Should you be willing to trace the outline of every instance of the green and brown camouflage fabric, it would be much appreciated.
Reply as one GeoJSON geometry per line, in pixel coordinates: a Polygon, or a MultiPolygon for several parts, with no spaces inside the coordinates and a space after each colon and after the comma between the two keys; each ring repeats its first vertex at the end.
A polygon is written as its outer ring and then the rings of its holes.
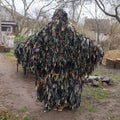
{"type": "Polygon", "coordinates": [[[75,29],[69,22],[67,14],[63,9],[57,9],[54,13],[52,19],[52,21],[47,24],[38,34],[28,38],[25,42],[20,43],[16,48],[15,50],[15,54],[19,63],[23,66],[25,74],[26,68],[30,68],[33,73],[34,73],[36,77],[35,84],[37,87],[37,99],[42,102],[43,100],[44,104],[44,110],[45,112],[50,110],[53,106],[59,107],[60,106],[68,106],[72,109],[78,108],[80,105],[81,100],[82,84],[82,80],[83,80],[85,76],[87,76],[92,73],[93,70],[97,63],[101,60],[103,56],[103,52],[100,47],[99,47],[93,43],[93,41],[83,35],[79,34],[75,29]]]}

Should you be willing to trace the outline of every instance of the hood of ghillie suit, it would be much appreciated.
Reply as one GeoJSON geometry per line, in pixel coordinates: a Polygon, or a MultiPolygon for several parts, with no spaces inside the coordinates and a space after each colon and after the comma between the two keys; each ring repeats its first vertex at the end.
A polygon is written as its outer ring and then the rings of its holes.
{"type": "Polygon", "coordinates": [[[73,26],[71,26],[71,24],[69,22],[67,13],[62,9],[57,9],[54,13],[52,17],[52,21],[48,23],[49,24],[45,26],[47,27],[44,27],[42,31],[39,32],[38,36],[44,35],[45,36],[43,36],[46,42],[48,41],[48,37],[46,35],[49,35],[50,38],[49,39],[52,37],[54,38],[51,38],[55,40],[53,41],[58,41],[56,42],[63,40],[69,40],[65,38],[66,34],[71,36],[72,38],[73,34],[76,35],[72,32],[75,32],[75,30],[73,26]]]}
{"type": "Polygon", "coordinates": [[[52,19],[53,21],[58,22],[63,22],[65,24],[69,23],[68,22],[68,16],[66,12],[62,9],[57,9],[54,13],[52,19]]]}
{"type": "Polygon", "coordinates": [[[71,37],[73,35],[72,31],[75,32],[75,29],[71,26],[69,22],[67,13],[62,9],[57,9],[54,13],[52,17],[51,23],[50,21],[40,32],[39,31],[37,38],[38,36],[38,40],[42,35],[42,38],[44,38],[44,42],[48,42],[50,39],[54,39],[54,41],[59,42],[57,41],[66,40],[65,35],[68,34],[70,35],[71,33],[71,37]]]}

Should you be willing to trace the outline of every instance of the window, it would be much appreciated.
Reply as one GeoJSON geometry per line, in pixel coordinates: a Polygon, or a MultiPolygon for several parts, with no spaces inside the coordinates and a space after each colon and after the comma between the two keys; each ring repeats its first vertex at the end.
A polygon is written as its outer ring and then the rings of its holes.
{"type": "Polygon", "coordinates": [[[11,26],[3,25],[1,27],[1,31],[4,32],[12,32],[12,27],[11,26]]]}

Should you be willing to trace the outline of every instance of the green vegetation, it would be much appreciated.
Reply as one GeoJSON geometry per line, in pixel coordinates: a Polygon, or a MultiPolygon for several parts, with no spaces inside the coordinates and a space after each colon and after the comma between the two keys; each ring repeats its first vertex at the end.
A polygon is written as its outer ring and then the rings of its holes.
{"type": "Polygon", "coordinates": [[[8,56],[13,56],[14,54],[14,50],[12,49],[11,48],[10,52],[8,52],[4,53],[8,56]]]}
{"type": "Polygon", "coordinates": [[[7,115],[0,115],[0,120],[21,120],[20,117],[18,117],[9,113],[5,114],[7,115]]]}
{"type": "Polygon", "coordinates": [[[100,76],[102,74],[98,71],[95,71],[95,73],[94,71],[92,75],[95,76],[100,76]]]}
{"type": "Polygon", "coordinates": [[[114,120],[120,120],[120,118],[114,118],[114,120]]]}
{"type": "Polygon", "coordinates": [[[96,88],[98,89],[94,89],[89,92],[90,95],[94,97],[95,100],[96,98],[96,100],[109,98],[109,97],[111,93],[109,91],[101,89],[102,88],[96,88]]]}
{"type": "Polygon", "coordinates": [[[6,112],[1,109],[0,110],[1,111],[2,111],[0,114],[0,120],[31,120],[29,115],[28,115],[26,111],[28,110],[26,108],[22,108],[16,111],[19,113],[17,114],[16,115],[8,111],[6,112]]]}
{"type": "Polygon", "coordinates": [[[16,37],[15,36],[14,43],[17,44],[25,40],[26,36],[22,36],[24,35],[16,37]]]}
{"type": "Polygon", "coordinates": [[[24,108],[17,109],[17,112],[20,113],[25,113],[27,110],[28,109],[24,107],[24,108]]]}
{"type": "Polygon", "coordinates": [[[115,77],[115,81],[116,80],[120,81],[120,75],[116,75],[115,77]]]}
{"type": "Polygon", "coordinates": [[[3,53],[7,56],[7,57],[13,60],[17,60],[16,59],[14,55],[14,49],[11,49],[10,52],[3,53]]]}
{"type": "MultiPolygon", "coordinates": [[[[99,111],[99,108],[98,108],[101,104],[101,106],[105,104],[110,104],[107,101],[110,99],[114,99],[118,102],[120,102],[118,89],[119,89],[120,79],[119,71],[118,70],[110,69],[105,68],[101,66],[97,67],[99,68],[96,68],[92,75],[97,76],[104,76],[109,77],[113,80],[114,84],[112,86],[108,86],[104,88],[101,84],[97,87],[90,87],[92,86],[88,84],[88,85],[85,84],[83,88],[82,97],[81,107],[78,110],[79,115],[80,113],[82,114],[84,112],[88,112],[93,113],[99,111]],[[102,101],[104,102],[101,102],[102,101]]],[[[110,112],[108,115],[108,120],[120,120],[120,118],[119,118],[112,113],[110,112]]]]}
{"type": "Polygon", "coordinates": [[[88,111],[91,112],[95,112],[96,110],[95,106],[88,106],[88,111]]]}
{"type": "Polygon", "coordinates": [[[82,102],[86,103],[84,104],[95,103],[103,99],[109,99],[112,93],[111,92],[107,90],[103,90],[102,88],[92,88],[91,86],[87,86],[83,89],[87,89],[83,91],[82,102]]]}
{"type": "Polygon", "coordinates": [[[6,114],[5,116],[1,116],[0,114],[0,120],[31,120],[30,117],[31,116],[26,115],[22,117],[18,116],[18,117],[14,115],[10,114],[6,114]]]}
{"type": "Polygon", "coordinates": [[[91,113],[91,112],[95,112],[97,109],[98,104],[99,106],[100,101],[104,100],[108,100],[112,96],[113,92],[108,91],[110,90],[105,90],[100,87],[95,88],[88,85],[84,85],[84,87],[81,100],[81,106],[78,110],[78,112],[82,114],[84,111],[87,111],[91,113]]]}
{"type": "Polygon", "coordinates": [[[113,113],[109,111],[107,114],[107,120],[120,120],[120,117],[118,117],[115,115],[113,114],[115,113],[111,114],[113,113]]]}
{"type": "Polygon", "coordinates": [[[25,120],[30,120],[30,117],[28,116],[26,116],[22,119],[25,120]]]}

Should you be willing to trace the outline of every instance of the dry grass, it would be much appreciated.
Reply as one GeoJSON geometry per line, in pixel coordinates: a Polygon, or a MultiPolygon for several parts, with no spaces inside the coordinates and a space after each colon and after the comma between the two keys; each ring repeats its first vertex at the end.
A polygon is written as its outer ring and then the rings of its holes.
{"type": "Polygon", "coordinates": [[[105,54],[105,58],[109,58],[115,60],[119,58],[120,58],[120,50],[109,50],[111,51],[107,51],[105,54]]]}

